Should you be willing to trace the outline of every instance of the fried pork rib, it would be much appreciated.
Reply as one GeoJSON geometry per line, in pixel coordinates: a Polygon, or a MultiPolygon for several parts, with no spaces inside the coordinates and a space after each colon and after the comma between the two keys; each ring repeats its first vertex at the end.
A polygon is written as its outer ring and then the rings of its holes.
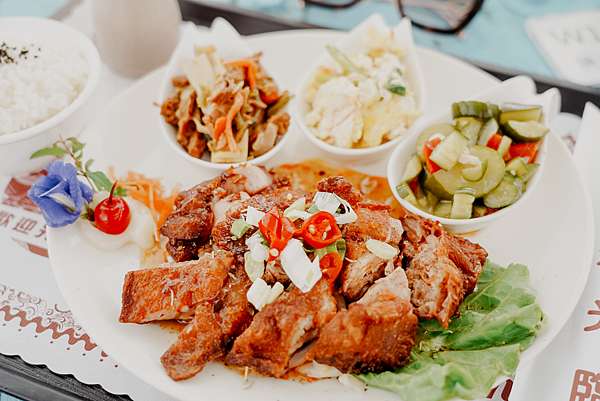
{"type": "Polygon", "coordinates": [[[297,287],[283,294],[274,302],[266,306],[256,314],[249,328],[235,340],[233,347],[225,359],[226,364],[234,366],[249,367],[262,374],[275,377],[281,377],[287,372],[291,356],[306,343],[318,336],[320,331],[334,316],[337,310],[337,304],[326,281],[322,280],[307,293],[302,293],[297,287]]]}
{"type": "Polygon", "coordinates": [[[223,252],[217,252],[214,257],[208,254],[197,260],[168,265],[161,267],[132,271],[128,272],[125,278],[122,293],[122,307],[119,321],[123,323],[143,323],[160,320],[187,319],[192,318],[197,305],[217,298],[226,279],[233,260],[230,254],[223,252]]]}
{"type": "Polygon", "coordinates": [[[247,198],[264,190],[275,184],[272,176],[264,168],[252,165],[248,165],[229,169],[219,176],[180,193],[175,201],[175,209],[166,220],[160,230],[161,234],[168,238],[167,251],[176,261],[182,261],[199,258],[198,251],[210,240],[213,224],[223,218],[224,214],[229,208],[239,204],[243,196],[247,198]]]}
{"type": "MultiPolygon", "coordinates": [[[[451,318],[457,311],[465,296],[473,291],[486,260],[487,252],[481,247],[467,240],[442,231],[438,235],[430,234],[424,237],[424,243],[419,246],[406,271],[412,293],[412,302],[419,317],[427,319],[437,319],[442,326],[447,328],[451,318]]],[[[425,223],[429,228],[429,222],[425,223]]]]}
{"type": "Polygon", "coordinates": [[[161,228],[161,234],[168,238],[167,251],[177,261],[188,261],[127,273],[123,288],[120,322],[143,323],[157,320],[180,319],[191,320],[160,359],[167,373],[174,380],[186,379],[200,372],[209,361],[223,358],[228,365],[251,368],[262,375],[282,377],[300,363],[315,361],[352,373],[395,369],[406,363],[415,341],[418,319],[437,319],[445,328],[466,295],[473,291],[487,255],[483,248],[464,239],[445,232],[439,224],[406,212],[398,220],[391,217],[389,205],[369,202],[344,177],[327,177],[316,184],[317,191],[332,192],[348,202],[357,214],[357,221],[341,226],[346,245],[346,257],[338,280],[333,287],[323,279],[305,294],[291,284],[278,259],[268,263],[262,278],[270,284],[279,282],[288,288],[280,297],[257,312],[249,303],[246,295],[251,283],[244,269],[244,253],[249,250],[244,241],[257,230],[253,227],[239,239],[231,237],[231,224],[243,216],[251,206],[265,213],[274,207],[284,210],[300,197],[306,197],[309,207],[313,195],[291,187],[285,178],[276,178],[264,168],[250,165],[229,169],[219,176],[181,193],[176,200],[175,209],[161,228]],[[383,260],[367,249],[367,240],[382,241],[398,249],[398,256],[390,260],[383,260]]]}
{"type": "Polygon", "coordinates": [[[397,268],[393,273],[376,281],[360,300],[350,305],[347,310],[342,310],[323,328],[319,337],[309,351],[309,359],[313,359],[320,363],[338,368],[340,371],[353,373],[388,370],[402,366],[408,359],[415,340],[418,321],[410,301],[410,291],[405,273],[402,268],[397,268]]]}
{"type": "Polygon", "coordinates": [[[223,357],[231,345],[232,341],[248,327],[252,318],[252,309],[246,298],[246,293],[251,284],[244,271],[239,271],[234,275],[230,275],[228,284],[223,287],[218,302],[206,302],[198,305],[193,320],[180,333],[176,341],[161,357],[161,362],[167,373],[173,380],[181,380],[189,378],[201,371],[209,361],[223,357]]]}
{"type": "Polygon", "coordinates": [[[346,257],[348,261],[341,275],[341,291],[347,301],[354,301],[361,297],[370,286],[378,279],[384,276],[385,268],[388,262],[373,254],[367,249],[366,244],[367,239],[373,239],[385,242],[397,248],[401,240],[403,231],[401,223],[389,216],[389,209],[386,205],[359,203],[355,208],[357,219],[354,223],[349,224],[344,227],[344,234],[347,250],[346,257]]]}

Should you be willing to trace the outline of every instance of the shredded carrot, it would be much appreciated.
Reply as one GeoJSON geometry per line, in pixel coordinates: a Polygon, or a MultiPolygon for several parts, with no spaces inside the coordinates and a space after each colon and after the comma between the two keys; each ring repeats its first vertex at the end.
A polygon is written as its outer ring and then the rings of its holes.
{"type": "Polygon", "coordinates": [[[227,114],[226,119],[225,130],[224,130],[226,137],[228,145],[230,151],[238,151],[238,147],[233,133],[232,123],[235,116],[241,109],[243,105],[244,101],[244,96],[238,92],[235,97],[232,105],[227,114]]]}
{"type": "Polygon", "coordinates": [[[226,125],[226,117],[222,116],[218,118],[217,118],[214,125],[214,129],[213,136],[215,141],[219,141],[218,140],[221,134],[225,131],[226,125]]]}
{"type": "Polygon", "coordinates": [[[241,59],[227,62],[226,65],[236,67],[240,67],[244,68],[246,79],[251,89],[253,89],[256,85],[257,66],[255,61],[250,59],[241,59]]]}
{"type": "Polygon", "coordinates": [[[172,212],[173,206],[178,192],[175,188],[168,196],[165,192],[160,180],[148,178],[141,174],[132,172],[128,172],[125,178],[119,180],[120,185],[127,191],[127,195],[136,200],[143,203],[150,209],[157,227],[157,229],[163,224],[167,217],[172,212]]]}

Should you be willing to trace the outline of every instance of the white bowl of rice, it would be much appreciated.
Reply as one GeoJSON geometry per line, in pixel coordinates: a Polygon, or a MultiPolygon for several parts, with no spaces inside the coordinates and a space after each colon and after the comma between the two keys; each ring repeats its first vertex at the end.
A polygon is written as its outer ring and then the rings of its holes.
{"type": "Polygon", "coordinates": [[[90,40],[81,33],[57,21],[24,17],[0,18],[0,175],[9,175],[28,172],[43,168],[49,162],[49,158],[30,159],[30,155],[37,150],[50,145],[60,138],[78,136],[87,120],[94,114],[95,106],[91,98],[98,84],[101,64],[97,50],[90,40]]]}

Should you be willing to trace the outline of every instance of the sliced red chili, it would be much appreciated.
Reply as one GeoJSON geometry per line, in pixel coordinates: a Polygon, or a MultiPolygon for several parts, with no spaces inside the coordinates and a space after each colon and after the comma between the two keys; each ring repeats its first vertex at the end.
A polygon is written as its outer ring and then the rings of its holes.
{"type": "Polygon", "coordinates": [[[320,211],[313,215],[305,221],[300,231],[300,234],[306,243],[316,249],[320,249],[333,243],[342,237],[342,233],[337,224],[335,218],[330,212],[320,211]]]}
{"type": "Polygon", "coordinates": [[[425,159],[428,171],[432,174],[442,169],[434,162],[430,160],[430,156],[435,148],[442,142],[441,138],[437,137],[431,139],[426,142],[423,148],[423,155],[425,159]]]}
{"type": "Polygon", "coordinates": [[[275,207],[268,212],[259,222],[259,230],[267,241],[270,247],[269,254],[269,261],[273,260],[278,257],[294,234],[295,228],[292,222],[287,218],[281,215],[281,213],[279,209],[275,207]]]}
{"type": "Polygon", "coordinates": [[[340,255],[336,252],[332,252],[327,254],[320,259],[320,267],[322,271],[323,276],[329,283],[333,287],[336,279],[340,273],[343,265],[343,261],[340,255]]]}

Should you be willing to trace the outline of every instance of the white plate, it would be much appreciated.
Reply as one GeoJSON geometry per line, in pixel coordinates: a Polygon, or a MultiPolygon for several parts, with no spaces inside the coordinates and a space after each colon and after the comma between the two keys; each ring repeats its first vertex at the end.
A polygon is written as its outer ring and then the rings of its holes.
{"type": "MultiPolygon", "coordinates": [[[[248,389],[243,389],[241,375],[214,362],[191,380],[176,383],[167,377],[159,361],[160,356],[175,338],[175,334],[154,325],[127,325],[118,323],[122,280],[126,271],[137,268],[138,252],[132,247],[113,253],[101,252],[83,241],[74,227],[50,231],[48,236],[50,259],[58,285],[75,316],[90,334],[114,359],[151,385],[178,400],[315,400],[399,400],[394,394],[376,390],[360,393],[331,381],[308,384],[264,378],[253,378],[254,384],[248,389]]],[[[471,238],[488,248],[492,260],[500,263],[521,262],[530,266],[533,287],[538,291],[539,301],[547,316],[547,325],[531,348],[524,353],[523,359],[531,358],[542,350],[560,330],[571,313],[585,284],[592,259],[593,221],[589,198],[567,150],[556,137],[550,136],[548,163],[538,190],[513,214],[471,238]]],[[[93,157],[99,164],[116,166],[119,173],[132,170],[163,179],[165,183],[189,186],[210,177],[212,171],[193,166],[178,157],[162,138],[157,119],[159,109],[151,104],[157,97],[162,71],[157,71],[142,80],[115,100],[88,129],[82,139],[87,142],[87,157],[93,157]]],[[[459,61],[428,50],[418,49],[428,84],[429,113],[447,107],[448,103],[492,87],[497,81],[488,75],[459,61]]],[[[316,56],[324,43],[334,41],[339,34],[326,31],[306,31],[260,35],[249,39],[250,46],[265,51],[264,60],[282,85],[290,88],[303,71],[303,62],[316,56]],[[294,48],[293,60],[289,57],[291,44],[294,48]]],[[[293,161],[321,155],[294,127],[287,148],[270,163],[293,161]]],[[[357,168],[384,176],[386,159],[357,168]]]]}

